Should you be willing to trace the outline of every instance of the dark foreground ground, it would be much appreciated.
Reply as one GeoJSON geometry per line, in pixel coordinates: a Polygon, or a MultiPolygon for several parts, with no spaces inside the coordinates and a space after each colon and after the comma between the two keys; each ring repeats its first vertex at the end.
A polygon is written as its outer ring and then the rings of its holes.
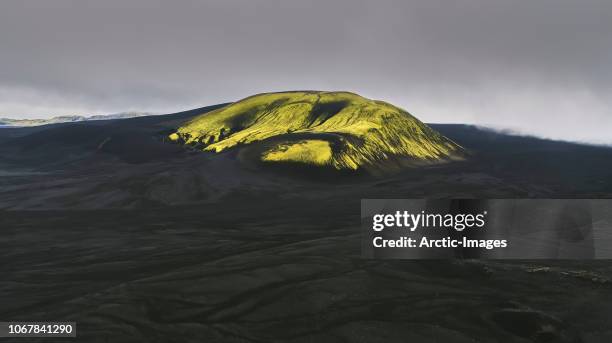
{"type": "Polygon", "coordinates": [[[469,127],[452,125],[434,127],[474,152],[469,162],[422,168],[380,178],[304,179],[274,171],[241,166],[235,155],[210,156],[165,143],[162,134],[195,112],[189,112],[172,116],[53,126],[40,129],[0,129],[0,320],[57,320],[78,322],[78,341],[105,342],[139,341],[160,342],[612,342],[612,263],[608,261],[383,261],[360,259],[360,199],[364,197],[398,198],[423,197],[553,197],[608,198],[612,193],[612,149],[586,146],[498,134],[469,127]]]}

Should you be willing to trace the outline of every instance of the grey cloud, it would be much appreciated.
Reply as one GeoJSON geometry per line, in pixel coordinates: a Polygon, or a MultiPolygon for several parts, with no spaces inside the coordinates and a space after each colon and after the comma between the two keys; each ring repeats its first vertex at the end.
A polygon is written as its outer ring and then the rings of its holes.
{"type": "Polygon", "coordinates": [[[365,96],[391,101],[429,122],[464,122],[518,130],[547,137],[611,143],[612,116],[610,94],[612,87],[612,45],[609,37],[612,30],[612,2],[593,0],[578,1],[556,0],[524,1],[471,0],[387,1],[336,0],[320,1],[243,0],[215,1],[166,1],[8,0],[0,3],[0,117],[45,116],[70,113],[106,113],[134,110],[163,113],[238,99],[259,92],[295,89],[352,90],[365,96]]]}

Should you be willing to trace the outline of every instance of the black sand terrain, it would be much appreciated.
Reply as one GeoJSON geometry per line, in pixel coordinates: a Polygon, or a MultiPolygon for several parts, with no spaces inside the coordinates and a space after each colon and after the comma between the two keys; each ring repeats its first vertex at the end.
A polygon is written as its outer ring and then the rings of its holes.
{"type": "Polygon", "coordinates": [[[213,107],[171,115],[0,130],[0,272],[0,319],[7,321],[77,321],[78,341],[105,342],[141,341],[156,342],[612,342],[612,264],[608,261],[385,261],[360,259],[360,198],[475,198],[609,198],[612,194],[612,149],[501,134],[463,125],[431,125],[435,129],[467,149],[472,154],[466,161],[411,169],[383,177],[310,172],[303,170],[271,168],[245,163],[236,151],[217,154],[198,152],[166,141],[167,134],[187,119],[213,107]]]}

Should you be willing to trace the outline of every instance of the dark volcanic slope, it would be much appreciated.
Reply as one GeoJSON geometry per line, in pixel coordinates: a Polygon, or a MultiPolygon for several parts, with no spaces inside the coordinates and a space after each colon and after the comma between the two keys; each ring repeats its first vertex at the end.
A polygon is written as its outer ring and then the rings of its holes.
{"type": "Polygon", "coordinates": [[[459,196],[514,197],[518,196],[541,197],[605,197],[612,193],[612,149],[606,148],[507,135],[462,125],[431,125],[435,129],[465,147],[471,154],[467,161],[443,165],[414,168],[383,178],[356,176],[348,177],[342,174],[323,175],[323,183],[316,179],[299,177],[276,169],[242,163],[239,155],[232,149],[219,154],[201,153],[166,141],[167,135],[191,117],[219,107],[214,106],[171,115],[107,121],[72,123],[20,129],[0,129],[0,187],[0,209],[61,209],[127,208],[187,204],[214,200],[229,194],[257,191],[300,196],[307,194],[326,197],[332,194],[354,198],[379,196],[384,197],[405,195],[435,197],[459,196]]]}
{"type": "Polygon", "coordinates": [[[451,125],[431,124],[433,128],[459,142],[474,153],[472,161],[468,164],[518,186],[540,186],[539,190],[531,189],[529,195],[536,197],[600,197],[609,198],[612,192],[612,147],[588,145],[507,134],[465,125],[451,125]]]}
{"type": "Polygon", "coordinates": [[[461,125],[432,125],[437,130],[470,150],[471,158],[465,162],[411,169],[383,178],[335,175],[333,183],[243,164],[235,153],[207,154],[164,142],[164,136],[201,110],[172,115],[112,121],[56,125],[27,129],[0,129],[0,209],[1,242],[0,317],[6,320],[77,320],[80,341],[105,342],[141,341],[154,342],[475,342],[612,342],[612,270],[608,261],[505,262],[447,261],[380,261],[360,259],[359,212],[361,197],[590,197],[609,197],[612,193],[612,149],[504,135],[461,125]]]}
{"type": "Polygon", "coordinates": [[[133,341],[162,342],[345,342],[547,342],[608,342],[612,335],[612,270],[608,261],[574,262],[382,261],[359,259],[360,246],[358,201],[328,201],[272,197],[260,194],[249,198],[229,198],[203,206],[124,211],[34,211],[12,211],[2,214],[3,239],[0,243],[0,259],[12,262],[2,265],[1,317],[13,320],[74,320],[78,322],[79,341],[104,342],[133,341]]]}

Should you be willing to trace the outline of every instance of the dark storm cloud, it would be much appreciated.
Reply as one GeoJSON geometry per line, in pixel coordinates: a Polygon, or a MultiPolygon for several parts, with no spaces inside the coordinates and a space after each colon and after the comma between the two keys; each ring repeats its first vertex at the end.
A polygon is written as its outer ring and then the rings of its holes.
{"type": "Polygon", "coordinates": [[[105,113],[132,110],[166,112],[234,100],[259,92],[295,89],[351,90],[366,96],[391,101],[429,122],[465,122],[509,128],[556,138],[611,142],[612,43],[612,2],[591,0],[499,1],[488,0],[426,1],[259,1],[255,0],[229,1],[53,1],[8,0],[0,3],[0,116],[23,117],[73,113],[105,113]]]}

